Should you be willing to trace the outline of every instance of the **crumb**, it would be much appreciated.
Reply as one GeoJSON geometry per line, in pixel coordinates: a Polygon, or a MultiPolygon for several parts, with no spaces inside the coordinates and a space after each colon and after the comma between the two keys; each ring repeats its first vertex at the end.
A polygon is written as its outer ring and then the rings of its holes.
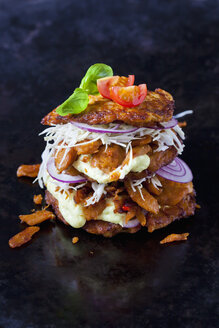
{"type": "Polygon", "coordinates": [[[39,195],[34,195],[34,196],[33,200],[36,205],[38,205],[42,204],[42,202],[43,198],[41,194],[37,194],[39,195]]]}
{"type": "Polygon", "coordinates": [[[166,237],[160,241],[160,245],[161,244],[177,241],[187,240],[187,238],[189,235],[189,233],[183,233],[181,234],[171,234],[166,237]]]}
{"type": "Polygon", "coordinates": [[[187,122],[185,121],[181,122],[178,123],[179,127],[186,127],[187,126],[187,122]]]}
{"type": "Polygon", "coordinates": [[[72,239],[72,243],[75,244],[79,241],[79,237],[73,237],[72,239]]]}
{"type": "Polygon", "coordinates": [[[95,253],[92,251],[90,251],[90,254],[93,255],[95,253]]]}
{"type": "Polygon", "coordinates": [[[199,209],[202,207],[198,204],[196,204],[195,207],[199,209]]]}

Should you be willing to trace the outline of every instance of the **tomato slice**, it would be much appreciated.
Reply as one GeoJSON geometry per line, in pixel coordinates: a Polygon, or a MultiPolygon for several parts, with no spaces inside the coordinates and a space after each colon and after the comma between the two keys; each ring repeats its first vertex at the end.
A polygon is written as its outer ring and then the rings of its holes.
{"type": "Polygon", "coordinates": [[[97,80],[97,87],[99,92],[102,96],[106,98],[111,99],[110,92],[110,88],[114,86],[126,87],[129,86],[133,85],[134,83],[135,76],[133,75],[129,75],[128,77],[122,76],[115,76],[102,78],[97,80]]]}
{"type": "Polygon", "coordinates": [[[147,88],[146,84],[141,84],[138,86],[132,86],[124,87],[114,86],[110,88],[110,95],[112,100],[117,103],[125,107],[134,107],[142,103],[144,100],[147,94],[147,88]]]}

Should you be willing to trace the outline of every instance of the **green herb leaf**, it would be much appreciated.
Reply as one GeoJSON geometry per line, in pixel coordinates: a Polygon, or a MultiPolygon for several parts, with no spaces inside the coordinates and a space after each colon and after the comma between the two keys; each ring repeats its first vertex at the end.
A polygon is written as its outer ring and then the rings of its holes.
{"type": "Polygon", "coordinates": [[[95,63],[97,64],[92,65],[87,71],[84,77],[81,82],[80,87],[82,89],[88,93],[89,94],[94,95],[98,93],[99,93],[97,87],[97,80],[108,76],[113,76],[113,71],[111,67],[105,64],[99,63],[95,63]]]}
{"type": "Polygon", "coordinates": [[[77,114],[85,110],[89,102],[89,98],[87,92],[83,90],[80,88],[76,88],[73,94],[64,102],[56,109],[56,111],[59,115],[64,116],[70,114],[77,114]]]}

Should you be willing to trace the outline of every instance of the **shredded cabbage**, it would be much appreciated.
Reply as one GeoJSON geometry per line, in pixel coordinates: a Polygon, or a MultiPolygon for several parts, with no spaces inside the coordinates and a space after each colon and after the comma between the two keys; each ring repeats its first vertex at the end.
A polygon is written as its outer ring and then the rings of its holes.
{"type": "MultiPolygon", "coordinates": [[[[101,140],[102,144],[106,146],[106,147],[111,144],[117,144],[126,149],[126,153],[130,152],[130,156],[128,166],[131,166],[133,158],[131,141],[136,140],[143,137],[143,136],[150,135],[153,141],[157,141],[159,147],[154,151],[164,151],[173,145],[177,150],[178,154],[182,153],[184,146],[179,138],[183,140],[185,137],[181,128],[177,125],[173,128],[161,130],[158,130],[142,127],[133,132],[129,133],[120,134],[102,133],[90,132],[76,127],[70,123],[53,125],[45,129],[40,135],[45,135],[44,138],[46,145],[44,152],[42,154],[42,161],[38,176],[35,180],[39,183],[41,189],[45,183],[47,174],[47,163],[57,150],[66,149],[65,156],[67,153],[68,149],[78,144],[84,145],[93,142],[97,140],[101,140]]],[[[65,190],[78,188],[78,186],[73,187],[66,183],[57,182],[57,184],[65,190]]],[[[124,124],[120,124],[120,130],[123,129],[124,131],[129,130],[134,127],[124,124]]],[[[108,125],[100,125],[99,128],[108,128],[113,129],[117,125],[112,123],[108,125]]],[[[92,187],[95,195],[93,199],[98,199],[99,191],[97,191],[97,187],[92,187]]],[[[123,173],[121,171],[120,179],[124,178],[123,173]]],[[[93,200],[89,201],[93,203],[93,200]]],[[[64,156],[62,160],[64,161],[64,156]]],[[[139,187],[141,189],[140,184],[139,187]]]]}

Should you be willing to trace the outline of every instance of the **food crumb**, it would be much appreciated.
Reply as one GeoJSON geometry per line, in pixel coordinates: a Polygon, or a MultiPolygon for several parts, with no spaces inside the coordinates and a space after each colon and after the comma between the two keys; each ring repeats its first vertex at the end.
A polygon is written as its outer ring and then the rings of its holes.
{"type": "Polygon", "coordinates": [[[180,128],[185,127],[187,126],[187,122],[185,121],[181,122],[178,122],[179,127],[182,127],[180,128]]]}
{"type": "Polygon", "coordinates": [[[198,204],[196,204],[195,207],[199,209],[202,207],[198,204]]]}
{"type": "Polygon", "coordinates": [[[79,237],[73,237],[72,239],[72,243],[75,244],[79,241],[79,237]]]}
{"type": "Polygon", "coordinates": [[[160,241],[160,244],[170,243],[171,242],[178,241],[187,240],[187,238],[189,235],[189,233],[184,233],[180,234],[171,234],[166,237],[160,241]]]}
{"type": "Polygon", "coordinates": [[[42,204],[42,202],[43,198],[41,194],[37,194],[39,195],[34,195],[33,200],[36,205],[38,205],[42,204]]]}

